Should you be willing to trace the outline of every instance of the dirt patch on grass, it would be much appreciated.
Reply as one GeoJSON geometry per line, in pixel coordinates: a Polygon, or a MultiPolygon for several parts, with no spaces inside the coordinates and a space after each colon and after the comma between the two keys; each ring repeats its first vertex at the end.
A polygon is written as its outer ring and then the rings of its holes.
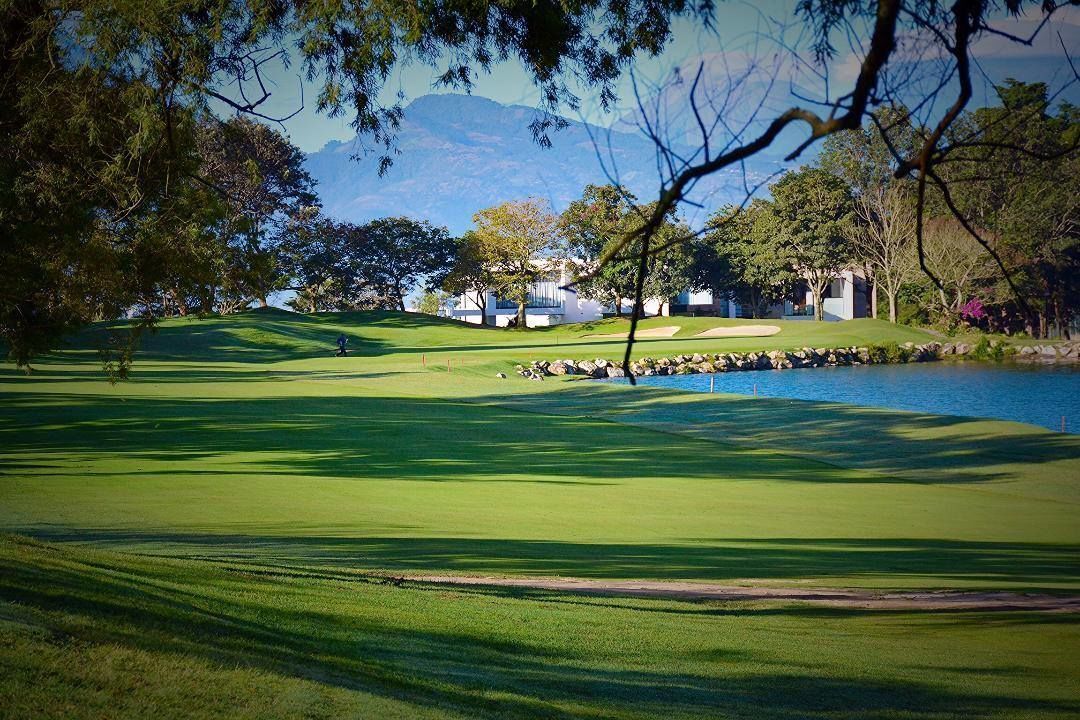
{"type": "Polygon", "coordinates": [[[775,335],[781,331],[780,327],[772,325],[739,325],[735,326],[724,326],[712,328],[697,334],[695,337],[761,337],[775,335]]]}
{"type": "Polygon", "coordinates": [[[923,591],[883,592],[871,590],[748,586],[656,581],[616,581],[569,578],[450,576],[417,576],[408,578],[412,581],[444,585],[528,588],[598,595],[609,595],[686,600],[772,601],[806,603],[826,606],[886,610],[1008,610],[1080,612],[1080,596],[1063,596],[999,591],[989,592],[961,591],[923,591]]]}
{"type": "MultiPolygon", "coordinates": [[[[641,329],[637,330],[635,334],[637,338],[669,337],[674,336],[681,328],[681,326],[663,326],[653,328],[641,329]]],[[[620,333],[598,334],[585,335],[586,338],[621,339],[626,339],[628,336],[628,332],[620,333]]]]}

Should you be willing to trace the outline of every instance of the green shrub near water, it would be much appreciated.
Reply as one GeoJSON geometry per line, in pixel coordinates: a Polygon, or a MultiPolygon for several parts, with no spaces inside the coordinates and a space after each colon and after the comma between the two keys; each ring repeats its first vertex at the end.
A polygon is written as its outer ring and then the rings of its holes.
{"type": "Polygon", "coordinates": [[[908,361],[911,355],[911,350],[893,341],[889,341],[877,344],[872,344],[868,346],[868,351],[871,362],[876,364],[897,363],[904,363],[908,361]]]}
{"type": "Polygon", "coordinates": [[[970,355],[975,359],[999,362],[1005,359],[1013,350],[1003,342],[990,340],[988,336],[981,335],[970,355]]]}

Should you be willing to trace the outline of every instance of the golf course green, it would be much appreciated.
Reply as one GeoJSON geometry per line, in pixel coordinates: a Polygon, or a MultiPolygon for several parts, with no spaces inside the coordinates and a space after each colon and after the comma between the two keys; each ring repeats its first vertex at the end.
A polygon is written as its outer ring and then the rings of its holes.
{"type": "MultiPolygon", "coordinates": [[[[675,581],[741,586],[1080,595],[1080,438],[1017,423],[788,400],[614,386],[568,377],[529,382],[513,373],[516,362],[622,356],[622,340],[592,337],[627,330],[621,319],[519,332],[392,312],[300,315],[270,309],[223,317],[170,319],[144,339],[129,381],[109,385],[98,358],[108,328],[92,327],[25,373],[7,365],[0,377],[0,717],[176,717],[752,717],[806,718],[1076,717],[1080,712],[1080,614],[1026,609],[885,609],[765,600],[704,601],[426,583],[419,576],[493,576],[675,581]],[[334,337],[349,336],[349,357],[333,357],[334,337]]],[[[869,319],[836,323],[778,322],[781,332],[765,337],[695,337],[709,328],[743,321],[682,317],[647,319],[642,327],[680,326],[675,335],[639,341],[634,356],[929,341],[920,330],[869,319]]]]}

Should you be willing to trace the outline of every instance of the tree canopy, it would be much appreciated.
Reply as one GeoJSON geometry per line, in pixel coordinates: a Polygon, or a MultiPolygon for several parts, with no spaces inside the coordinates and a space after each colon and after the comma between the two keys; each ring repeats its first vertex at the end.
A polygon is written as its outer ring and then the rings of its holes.
{"type": "Polygon", "coordinates": [[[485,267],[491,288],[498,296],[514,301],[517,305],[517,329],[526,330],[526,309],[530,290],[535,282],[559,272],[562,261],[557,255],[559,248],[559,219],[550,210],[545,202],[532,198],[524,200],[508,202],[482,210],[474,216],[476,249],[480,263],[485,267]]]}

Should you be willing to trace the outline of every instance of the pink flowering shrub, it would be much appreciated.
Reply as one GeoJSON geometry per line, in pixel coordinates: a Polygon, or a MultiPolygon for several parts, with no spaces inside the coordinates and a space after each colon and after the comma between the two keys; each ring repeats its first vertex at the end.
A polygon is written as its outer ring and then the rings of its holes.
{"type": "Polygon", "coordinates": [[[959,313],[962,318],[969,322],[976,322],[986,317],[987,314],[981,300],[977,298],[973,298],[961,307],[959,313]]]}

